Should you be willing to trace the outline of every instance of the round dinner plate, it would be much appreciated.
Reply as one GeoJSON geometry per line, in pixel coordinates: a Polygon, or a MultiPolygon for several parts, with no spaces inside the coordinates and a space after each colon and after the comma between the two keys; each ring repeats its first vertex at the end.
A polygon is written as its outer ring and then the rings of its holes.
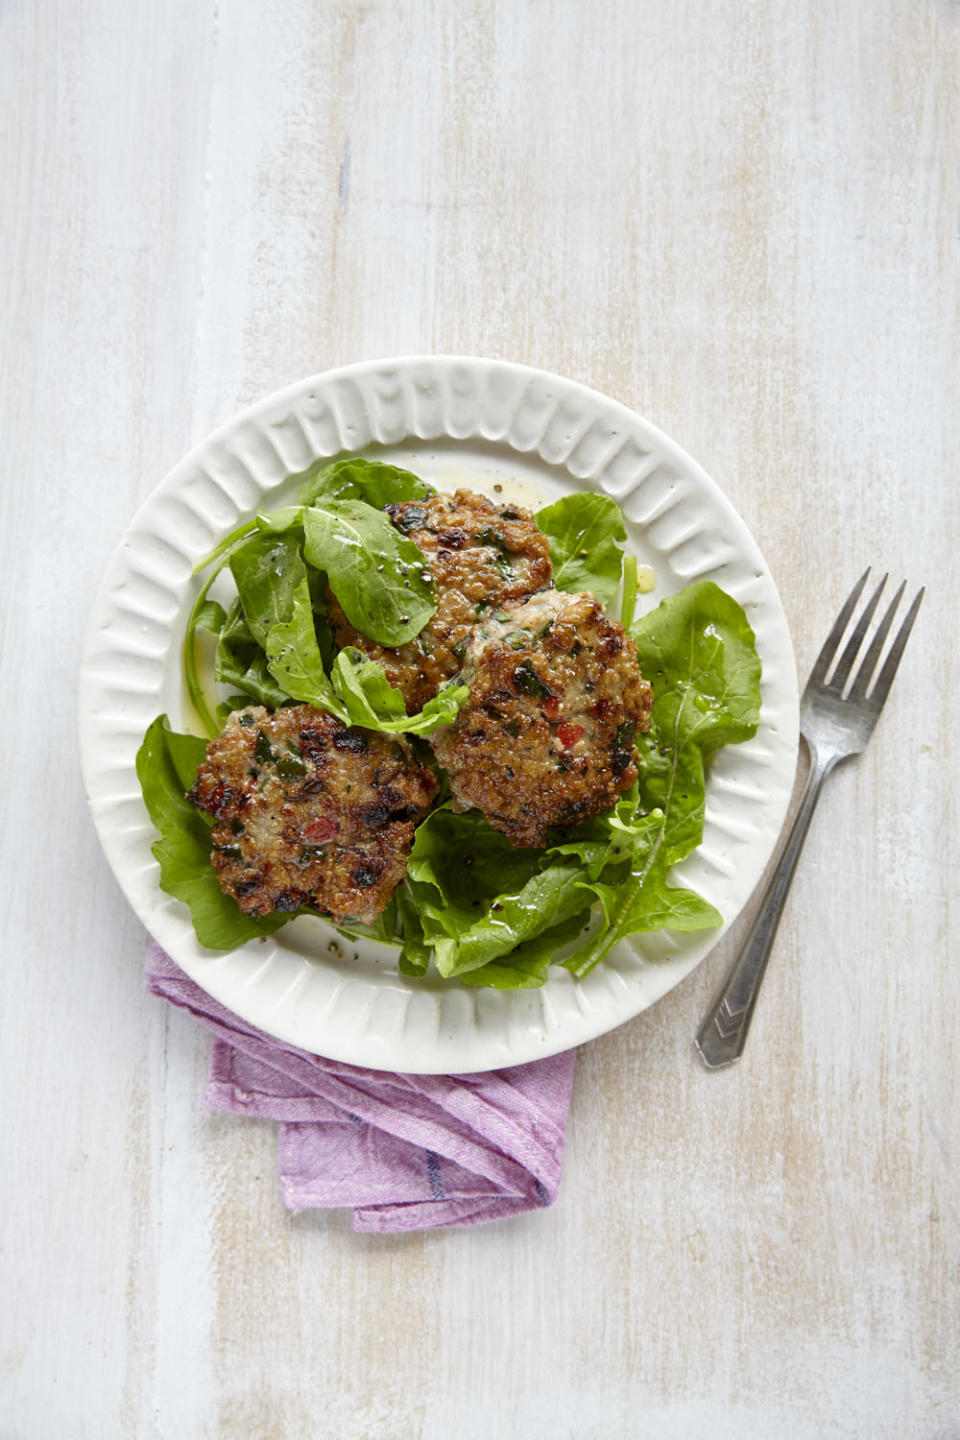
{"type": "Polygon", "coordinates": [[[320,458],[358,451],[408,467],[443,491],[465,486],[536,508],[578,488],[607,493],[622,507],[631,547],[656,580],[639,605],[648,609],[695,579],[711,578],[744,606],[763,662],[762,707],[756,738],[718,752],[709,771],[703,843],[671,875],[715,904],[729,926],[761,877],[780,832],[792,788],[798,739],[797,677],[788,627],[773,579],[749,531],[713,481],[667,436],[622,405],[571,380],[503,361],[452,357],[411,357],[350,365],[304,380],[258,403],[203,441],[165,478],[135,516],[111,561],[94,604],[82,658],[79,719],[84,777],[92,814],[110,865],[145,927],[193,980],[249,1023],[308,1051],[357,1065],[414,1073],[473,1072],[533,1061],[588,1041],[637,1015],[682,980],[716,943],[723,931],[639,936],[621,944],[581,982],[556,965],[541,990],[499,991],[400,975],[395,947],[345,939],[318,917],[298,917],[272,936],[225,954],[198,945],[187,908],[161,891],[151,845],[157,837],[143,805],[134,760],[147,726],[163,711],[175,729],[195,729],[182,681],[181,647],[186,618],[199,586],[192,569],[224,535],[257,512],[293,501],[300,474],[320,458]]]}

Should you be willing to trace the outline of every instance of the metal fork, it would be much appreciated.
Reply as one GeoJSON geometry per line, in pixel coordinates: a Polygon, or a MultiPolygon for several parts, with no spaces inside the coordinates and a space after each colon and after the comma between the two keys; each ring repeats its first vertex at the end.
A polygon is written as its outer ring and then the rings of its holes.
{"type": "Polygon", "coordinates": [[[913,600],[872,688],[870,684],[906,585],[902,582],[880,623],[852,682],[850,677],[888,577],[884,576],[863,610],[831,674],[827,677],[870,574],[869,567],[857,582],[838,615],[811,672],[801,700],[801,733],[810,755],[810,769],[797,814],[750,931],[727,978],[696,1037],[696,1046],[705,1065],[711,1069],[724,1067],[741,1057],[767,963],[797,863],[824,780],[839,761],[864,751],[886,699],[924,595],[922,587],[913,600]]]}

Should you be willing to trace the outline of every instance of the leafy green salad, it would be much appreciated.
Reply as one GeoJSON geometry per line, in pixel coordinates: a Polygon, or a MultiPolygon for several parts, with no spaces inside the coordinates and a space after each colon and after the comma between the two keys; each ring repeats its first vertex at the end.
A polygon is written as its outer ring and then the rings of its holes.
{"type": "MultiPolygon", "coordinates": [[[[442,978],[505,989],[542,986],[553,962],[583,978],[623,939],[641,932],[702,930],[722,923],[718,911],[692,890],[670,883],[670,868],[694,850],[702,839],[707,765],[718,748],[754,736],[760,709],[760,664],[752,631],[740,605],[712,582],[696,582],[636,619],[637,570],[618,505],[603,494],[575,493],[547,506],[533,517],[550,544],[554,586],[564,591],[591,591],[635,641],[641,671],[654,691],[651,729],[636,736],[640,777],[605,815],[558,833],[556,842],[540,849],[517,849],[476,810],[454,811],[442,783],[437,804],[416,828],[406,876],[374,925],[339,928],[397,946],[401,973],[422,978],[432,966],[442,978]]],[[[355,630],[388,648],[414,639],[436,609],[436,587],[423,551],[391,521],[383,506],[429,497],[433,488],[408,470],[361,457],[316,466],[304,479],[297,504],[259,515],[227,536],[198,568],[204,580],[187,622],[182,652],[186,690],[205,736],[175,733],[162,715],[150,725],[137,756],[137,770],[146,806],[160,837],[153,846],[163,890],[189,906],[198,941],[211,950],[230,950],[313,910],[251,917],[221,890],[211,862],[211,819],[185,798],[208,745],[231,712],[257,703],[274,710],[291,702],[312,704],[352,726],[408,737],[429,755],[424,736],[454,721],[469,692],[456,675],[414,716],[379,664],[351,646],[337,648],[327,614],[328,588],[355,630]]]]}

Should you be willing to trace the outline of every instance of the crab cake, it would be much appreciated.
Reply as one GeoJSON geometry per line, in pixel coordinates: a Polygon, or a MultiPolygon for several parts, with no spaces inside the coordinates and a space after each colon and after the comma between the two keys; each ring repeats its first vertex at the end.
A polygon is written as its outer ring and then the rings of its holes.
{"type": "Polygon", "coordinates": [[[523,600],[551,583],[550,543],[536,525],[531,512],[512,505],[497,505],[485,497],[465,489],[450,495],[437,493],[425,499],[392,504],[385,507],[397,529],[410,536],[427,556],[437,587],[437,610],[417,637],[397,648],[384,648],[352,628],[332,593],[328,593],[329,617],[338,647],[353,645],[383,666],[390,682],[402,691],[409,713],[416,713],[436,694],[441,684],[460,670],[467,637],[478,621],[493,608],[523,600]]]}
{"type": "Polygon", "coordinates": [[[470,697],[454,724],[436,733],[433,742],[438,761],[448,771],[455,810],[477,809],[518,848],[546,845],[551,827],[573,825],[606,812],[637,777],[634,733],[649,728],[653,693],[638,668],[635,644],[619,624],[608,620],[595,596],[550,590],[520,605],[505,607],[491,622],[477,629],[467,648],[461,681],[470,686],[470,697]]]}
{"type": "Polygon", "coordinates": [[[432,772],[419,764],[406,740],[347,726],[328,714],[305,704],[270,712],[259,706],[231,714],[221,734],[211,742],[187,798],[214,817],[211,860],[221,887],[247,914],[258,915],[310,906],[329,914],[335,923],[372,922],[385,907],[405,872],[416,821],[428,810],[437,788],[432,772]]]}

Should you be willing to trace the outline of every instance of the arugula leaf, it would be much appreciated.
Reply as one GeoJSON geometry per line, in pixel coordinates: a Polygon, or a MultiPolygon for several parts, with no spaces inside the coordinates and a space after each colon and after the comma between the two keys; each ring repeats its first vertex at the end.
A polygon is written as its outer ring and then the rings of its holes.
{"type": "Polygon", "coordinates": [[[607,924],[617,931],[620,937],[636,933],[668,929],[676,931],[690,931],[716,927],[722,923],[722,917],[715,907],[690,889],[667,886],[661,869],[655,866],[632,871],[626,882],[615,887],[597,883],[591,887],[601,901],[607,924]],[[635,886],[630,883],[633,878],[641,882],[635,886]]]}
{"type": "Polygon", "coordinates": [[[540,869],[542,852],[532,849],[516,849],[505,836],[492,828],[479,811],[455,812],[447,805],[436,809],[418,826],[407,874],[419,884],[433,886],[437,899],[447,899],[453,907],[468,914],[471,924],[487,899],[495,900],[500,889],[520,887],[540,869]]]}
{"type": "Polygon", "coordinates": [[[265,649],[271,630],[277,624],[289,620],[294,608],[294,597],[307,574],[301,552],[302,538],[293,530],[288,529],[278,533],[272,530],[257,530],[231,554],[229,562],[245,618],[253,639],[265,649]]]}
{"type": "Polygon", "coordinates": [[[345,707],[338,698],[325,671],[316,633],[309,583],[305,571],[293,593],[289,618],[274,624],[266,636],[266,657],[270,674],[282,689],[285,698],[289,697],[328,711],[345,721],[348,717],[345,707]]]}
{"type": "Polygon", "coordinates": [[[522,943],[542,934],[545,920],[564,921],[583,911],[585,898],[579,867],[556,863],[546,866],[519,888],[501,890],[494,898],[486,913],[478,916],[475,910],[470,924],[462,912],[452,914],[427,903],[422,909],[425,939],[432,941],[437,971],[445,978],[461,975],[510,954],[522,943]]]}
{"type": "MultiPolygon", "coordinates": [[[[334,649],[325,618],[327,583],[353,625],[381,643],[393,645],[414,638],[435,610],[436,588],[421,549],[394,528],[388,516],[360,499],[330,499],[322,506],[291,505],[241,525],[217,547],[205,563],[216,562],[191,610],[184,649],[185,674],[189,696],[211,737],[219,727],[199,679],[195,635],[199,627],[219,634],[215,663],[215,677],[274,709],[289,698],[305,701],[347,719],[350,713],[325,673],[334,649]],[[239,593],[229,612],[206,597],[211,584],[228,564],[239,593]]],[[[374,495],[430,493],[428,485],[409,473],[377,462],[343,461],[321,472],[335,489],[374,495]]],[[[415,724],[393,727],[423,733],[455,717],[449,695],[415,724]]],[[[369,677],[360,687],[359,703],[368,723],[380,729],[377,704],[368,704],[369,677]]]]}
{"type": "Polygon", "coordinates": [[[239,597],[237,597],[228,611],[220,632],[214,664],[214,674],[218,681],[234,686],[247,697],[273,710],[290,698],[269,671],[267,657],[260,645],[255,641],[247,623],[239,597]]]}
{"type": "Polygon", "coordinates": [[[389,684],[382,666],[352,649],[339,652],[333,659],[332,676],[328,677],[317,629],[316,605],[323,602],[318,573],[304,565],[297,528],[304,512],[298,512],[288,529],[256,532],[232,555],[230,563],[238,586],[238,601],[227,618],[218,655],[217,678],[235,684],[275,707],[291,698],[328,711],[346,722],[392,733],[429,733],[441,725],[452,723],[469,692],[465,687],[445,687],[419,714],[408,718],[401,692],[389,684]]]}
{"type": "MultiPolygon", "coordinates": [[[[227,535],[194,570],[198,573],[212,565],[188,616],[182,652],[187,693],[209,736],[213,737],[219,730],[220,706],[215,714],[211,709],[199,677],[197,646],[197,631],[204,628],[219,637],[214,663],[215,677],[241,684],[250,697],[267,704],[281,703],[284,696],[269,695],[272,686],[264,660],[258,656],[258,642],[247,626],[241,635],[237,622],[236,606],[226,613],[220,603],[206,599],[208,593],[221,572],[231,562],[236,551],[248,545],[256,547],[259,524],[262,517],[246,522],[227,535]]],[[[239,564],[241,574],[253,570],[242,558],[239,564]]],[[[248,578],[253,592],[254,578],[251,572],[248,578]]]]}
{"type": "Polygon", "coordinates": [[[194,617],[195,626],[206,630],[212,634],[218,635],[222,628],[226,618],[226,613],[222,605],[215,601],[205,600],[200,605],[194,617]]]}
{"type": "Polygon", "coordinates": [[[335,655],[330,678],[326,672],[316,634],[308,581],[304,579],[296,591],[290,620],[273,625],[267,639],[267,661],[270,673],[287,697],[322,708],[345,722],[386,733],[428,734],[442,725],[451,724],[470,693],[466,687],[447,684],[417,715],[407,716],[402,692],[390,684],[381,665],[349,646],[335,655]]]}
{"type": "Polygon", "coordinates": [[[257,526],[256,518],[242,524],[229,533],[202,559],[194,566],[193,574],[198,575],[218,561],[214,575],[209,578],[213,579],[226,563],[231,550],[244,536],[252,532],[257,526]]]}
{"type": "Polygon", "coordinates": [[[649,834],[662,828],[662,812],[656,811],[650,814],[639,808],[639,785],[636,781],[610,811],[577,827],[568,836],[566,840],[551,847],[553,853],[576,855],[584,865],[590,880],[596,880],[605,872],[631,858],[639,845],[645,842],[649,834]]]}
{"type": "Polygon", "coordinates": [[[590,907],[588,906],[518,946],[507,956],[492,961],[474,970],[464,972],[459,977],[464,984],[502,989],[537,988],[545,984],[555,952],[580,934],[590,920],[590,907]]]}
{"type": "MultiPolygon", "coordinates": [[[[159,717],[164,720],[163,737],[165,741],[167,754],[175,772],[177,781],[184,793],[191,787],[196,777],[196,771],[206,752],[206,742],[192,735],[171,731],[165,721],[165,717],[159,717]]],[[[207,820],[202,811],[198,812],[206,825],[207,820]]]]}
{"type": "Polygon", "coordinates": [[[631,839],[627,864],[619,863],[624,850],[612,854],[613,863],[604,867],[599,878],[594,874],[586,888],[601,902],[604,924],[581,947],[560,963],[581,979],[621,940],[632,934],[666,929],[688,931],[716,927],[723,919],[715,908],[692,890],[667,885],[668,864],[663,844],[665,817],[660,810],[646,815],[639,813],[629,825],[610,818],[610,828],[631,839]]]}
{"type": "Polygon", "coordinates": [[[411,472],[394,465],[353,456],[322,465],[309,472],[300,489],[299,500],[302,505],[311,506],[333,499],[359,499],[381,510],[386,504],[425,498],[433,494],[433,487],[411,472]]]}
{"type": "Polygon", "coordinates": [[[398,646],[418,634],[436,609],[436,587],[422,551],[412,540],[397,531],[386,514],[360,501],[331,500],[303,511],[305,555],[308,562],[326,573],[331,588],[350,622],[363,634],[386,646],[398,646]]]}
{"type": "Polygon", "coordinates": [[[184,797],[206,750],[205,740],[171,731],[166,716],[161,715],[149,726],[136,758],[136,769],[148,813],[161,836],[151,849],[161,868],[160,886],[167,893],[189,906],[198,941],[210,950],[231,950],[252,939],[272,933],[290,917],[282,913],[260,918],[248,916],[221,890],[210,862],[211,845],[209,820],[184,797]]]}
{"type": "Polygon", "coordinates": [[[535,515],[536,523],[550,541],[554,583],[558,589],[575,592],[590,590],[604,606],[611,604],[619,586],[623,559],[622,545],[627,537],[621,511],[611,497],[594,493],[574,493],[540,510],[535,515]]]}
{"type": "Polygon", "coordinates": [[[336,655],[332,669],[332,684],[345,710],[350,723],[390,733],[428,734],[439,727],[453,723],[460,708],[470,694],[467,687],[449,682],[415,716],[407,716],[402,691],[390,684],[381,664],[369,659],[353,647],[346,647],[336,655]]]}
{"type": "Polygon", "coordinates": [[[586,901],[580,867],[565,860],[551,863],[545,851],[515,849],[505,837],[493,829],[477,810],[459,814],[444,807],[433,812],[417,829],[408,868],[408,884],[416,905],[424,943],[432,948],[439,973],[446,978],[472,971],[513,952],[521,943],[534,939],[548,926],[559,924],[584,911],[586,901]]]}
{"type": "Polygon", "coordinates": [[[188,615],[182,651],[183,671],[187,694],[193,707],[210,737],[218,733],[217,721],[207,702],[207,698],[199,675],[197,631],[202,628],[215,635],[222,629],[226,617],[222,606],[207,599],[207,595],[220,570],[226,562],[225,558],[216,569],[212,571],[203,584],[188,615]]]}
{"type": "Polygon", "coordinates": [[[302,539],[302,531],[304,507],[300,504],[287,506],[271,512],[258,512],[253,523],[257,530],[277,534],[281,534],[290,532],[299,534],[302,539]]]}
{"type": "Polygon", "coordinates": [[[417,903],[409,881],[405,879],[398,888],[394,895],[399,921],[402,946],[398,964],[401,973],[413,978],[422,978],[428,971],[431,955],[431,947],[426,943],[417,903]]]}
{"type": "Polygon", "coordinates": [[[382,666],[377,662],[371,660],[354,647],[346,647],[335,656],[331,673],[332,682],[353,723],[371,728],[392,728],[398,721],[401,725],[407,720],[405,703],[402,692],[390,683],[382,666]]]}
{"type": "Polygon", "coordinates": [[[667,816],[664,844],[668,865],[680,860],[701,842],[705,799],[705,761],[720,746],[749,740],[756,732],[760,707],[760,662],[753,632],[741,606],[711,581],[697,582],[667,599],[633,626],[640,668],[654,688],[653,726],[649,734],[636,736],[640,753],[641,801],[646,809],[660,807],[667,816]]]}

